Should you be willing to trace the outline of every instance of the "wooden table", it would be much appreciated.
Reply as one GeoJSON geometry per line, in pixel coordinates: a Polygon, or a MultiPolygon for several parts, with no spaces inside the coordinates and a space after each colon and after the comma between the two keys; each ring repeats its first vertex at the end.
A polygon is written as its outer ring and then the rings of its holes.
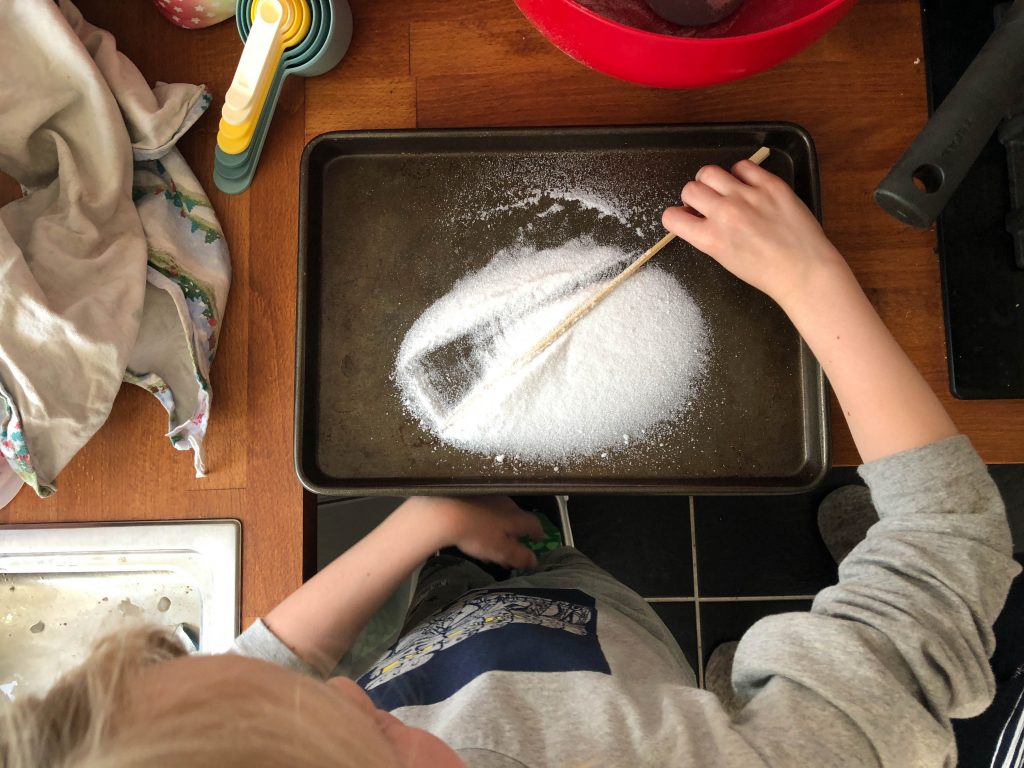
{"type": "MultiPolygon", "coordinates": [[[[165,412],[147,392],[125,385],[105,426],[59,476],[59,493],[44,502],[25,492],[0,513],[0,523],[236,516],[243,521],[243,622],[264,613],[300,583],[313,529],[313,506],[296,479],[292,463],[292,412],[299,156],[306,141],[321,132],[348,129],[790,120],[804,125],[815,138],[820,158],[825,229],[852,265],[880,314],[989,463],[1024,462],[1024,401],[960,402],[949,395],[934,233],[902,227],[873,204],[871,191],[927,119],[918,0],[863,0],[834,31],[803,54],[765,74],[715,89],[673,92],[648,89],[618,82],[578,65],[550,46],[518,12],[511,0],[352,0],[356,23],[352,48],[338,69],[314,80],[288,79],[254,185],[245,195],[222,196],[211,181],[216,115],[206,115],[180,145],[212,198],[232,251],[234,277],[219,353],[213,371],[214,398],[208,444],[210,476],[193,479],[190,456],[175,452],[164,437],[165,412]]],[[[200,31],[183,31],[167,23],[150,4],[79,0],[87,19],[115,33],[121,49],[151,80],[205,82],[213,92],[216,113],[242,47],[231,23],[200,31]]],[[[854,465],[859,460],[838,407],[833,403],[835,464],[854,465]]],[[[17,189],[7,180],[0,184],[0,203],[13,198],[17,189]]]]}

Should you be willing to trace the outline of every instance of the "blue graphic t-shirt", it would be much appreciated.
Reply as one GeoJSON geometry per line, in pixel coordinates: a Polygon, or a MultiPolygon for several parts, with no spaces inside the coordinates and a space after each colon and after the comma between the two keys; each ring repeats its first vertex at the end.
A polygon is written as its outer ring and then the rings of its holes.
{"type": "Polygon", "coordinates": [[[428,705],[447,699],[481,674],[492,671],[531,672],[589,671],[611,674],[597,637],[597,612],[594,598],[576,589],[515,588],[472,591],[404,637],[358,681],[378,708],[390,710],[412,705],[428,705]]]}

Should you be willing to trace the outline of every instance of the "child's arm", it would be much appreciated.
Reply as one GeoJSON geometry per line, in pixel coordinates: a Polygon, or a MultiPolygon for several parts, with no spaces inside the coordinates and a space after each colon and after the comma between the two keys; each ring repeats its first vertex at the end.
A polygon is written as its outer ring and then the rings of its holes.
{"type": "Polygon", "coordinates": [[[779,302],[820,360],[841,404],[865,464],[860,468],[880,520],[841,564],[838,584],[817,594],[810,612],[772,616],[755,624],[742,639],[733,664],[733,684],[750,703],[722,732],[739,734],[768,765],[953,765],[955,749],[949,718],[977,715],[991,700],[995,688],[987,659],[994,647],[991,628],[1018,568],[1012,558],[1009,531],[1000,497],[979,456],[957,431],[938,401],[880,321],[846,265],[810,213],[782,181],[749,162],[734,167],[737,179],[720,168],[706,167],[683,191],[683,201],[707,218],[678,207],[665,211],[664,225],[779,302]]]}
{"type": "Polygon", "coordinates": [[[520,540],[522,536],[543,537],[538,518],[519,509],[507,497],[479,497],[466,499],[415,497],[408,500],[372,532],[311,579],[269,613],[263,620],[275,636],[313,667],[326,675],[332,670],[379,607],[427,557],[443,547],[456,546],[471,557],[521,569],[535,564],[535,556],[520,540]]]}
{"type": "Polygon", "coordinates": [[[777,300],[820,361],[841,405],[862,458],[866,462],[957,434],[955,427],[934,394],[881,321],[844,260],[823,233],[815,218],[782,180],[747,160],[734,167],[735,176],[717,167],[705,167],[683,191],[683,201],[707,216],[703,219],[683,208],[670,208],[664,215],[665,226],[720,262],[727,269],[777,300]]]}

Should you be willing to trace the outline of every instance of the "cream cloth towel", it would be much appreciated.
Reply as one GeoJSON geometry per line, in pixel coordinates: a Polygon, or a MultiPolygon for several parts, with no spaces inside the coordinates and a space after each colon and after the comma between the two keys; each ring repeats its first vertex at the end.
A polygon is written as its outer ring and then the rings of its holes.
{"type": "Polygon", "coordinates": [[[55,490],[54,478],[106,420],[122,379],[147,387],[169,411],[171,443],[181,450],[194,450],[197,475],[206,471],[201,450],[209,415],[209,375],[230,282],[230,262],[219,225],[199,184],[173,145],[210,104],[204,87],[182,84],[149,86],[135,66],[117,50],[112,35],[89,24],[68,0],[8,0],[0,3],[0,169],[17,179],[26,194],[0,210],[0,453],[19,477],[44,497],[55,490]]]}

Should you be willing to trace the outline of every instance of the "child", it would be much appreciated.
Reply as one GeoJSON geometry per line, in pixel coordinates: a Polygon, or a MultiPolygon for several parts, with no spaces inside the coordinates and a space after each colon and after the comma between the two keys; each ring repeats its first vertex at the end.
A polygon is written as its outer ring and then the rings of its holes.
{"type": "Polygon", "coordinates": [[[980,713],[993,695],[991,627],[1016,573],[1003,506],[986,468],[879,319],[843,259],[785,182],[745,160],[731,171],[706,166],[682,191],[684,206],[665,211],[664,225],[779,302],[824,366],[865,463],[860,469],[880,520],[841,564],[839,584],[819,593],[810,612],[772,616],[751,627],[736,652],[731,681],[744,707],[731,716],[713,694],[695,688],[693,674],[670,634],[643,600],[571,549],[556,550],[537,563],[519,538],[540,535],[538,522],[504,499],[411,498],[378,528],[243,634],[233,655],[187,658],[158,631],[108,639],[90,660],[40,701],[24,701],[8,709],[0,734],[0,764],[8,768],[35,766],[399,766],[894,766],[954,765],[956,759],[950,720],[980,713]],[[327,676],[378,607],[429,554],[450,544],[479,559],[534,571],[497,584],[475,567],[440,561],[427,565],[402,638],[359,682],[327,676]]]}

